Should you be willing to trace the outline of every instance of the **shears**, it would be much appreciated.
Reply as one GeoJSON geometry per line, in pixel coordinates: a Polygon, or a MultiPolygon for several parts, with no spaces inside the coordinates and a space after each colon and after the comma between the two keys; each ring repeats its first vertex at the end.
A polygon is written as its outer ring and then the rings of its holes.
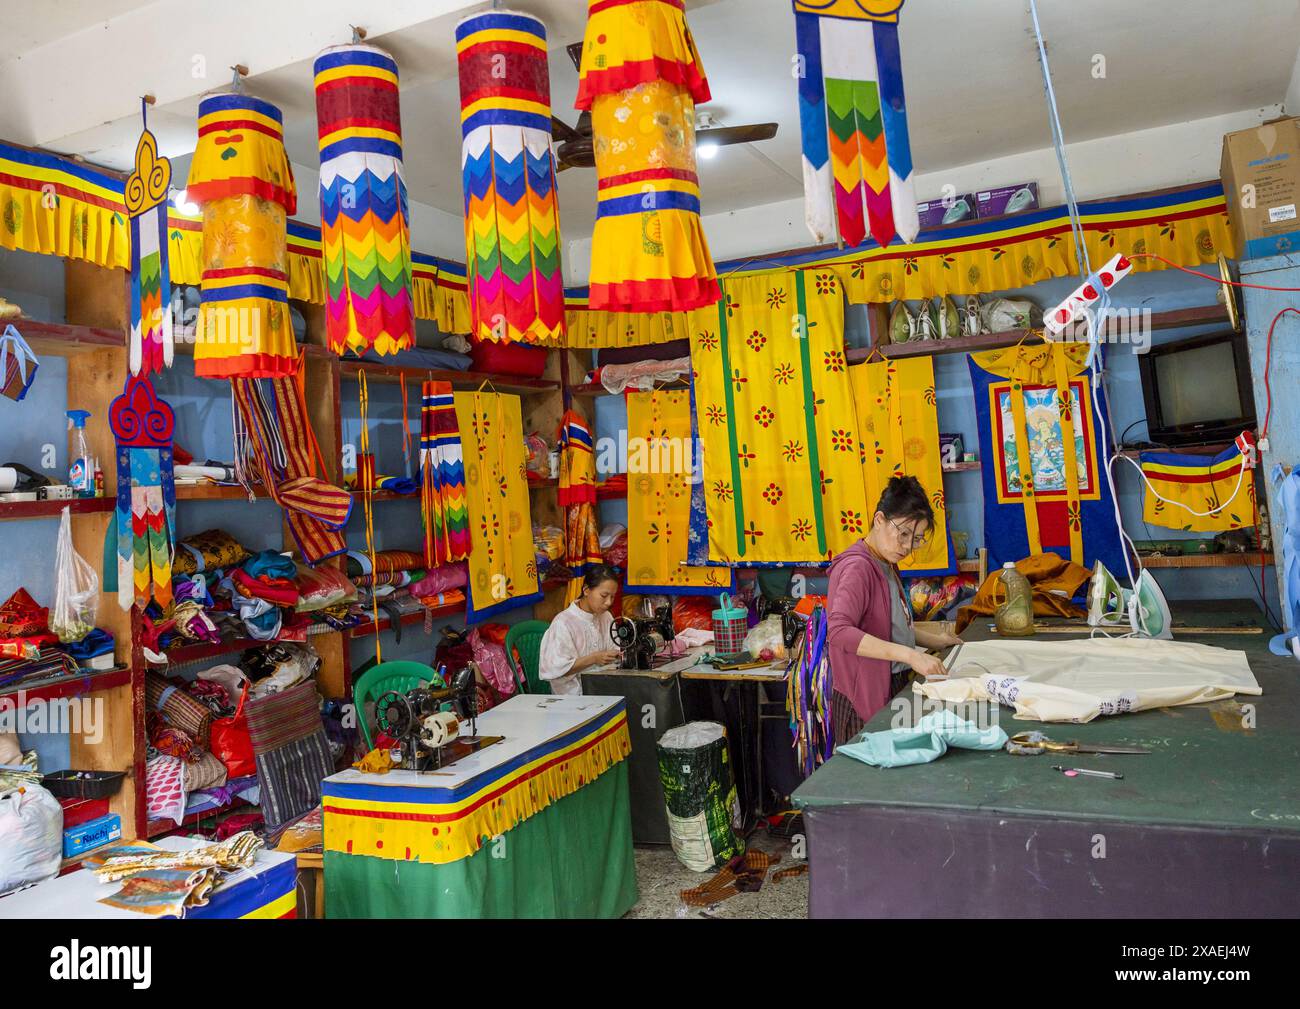
{"type": "Polygon", "coordinates": [[[1006,745],[1007,752],[1016,755],[1034,756],[1046,753],[1135,754],[1150,754],[1150,750],[1142,748],[1099,745],[1080,743],[1075,741],[1063,742],[1054,741],[1040,731],[1027,731],[1011,736],[1006,745]]]}

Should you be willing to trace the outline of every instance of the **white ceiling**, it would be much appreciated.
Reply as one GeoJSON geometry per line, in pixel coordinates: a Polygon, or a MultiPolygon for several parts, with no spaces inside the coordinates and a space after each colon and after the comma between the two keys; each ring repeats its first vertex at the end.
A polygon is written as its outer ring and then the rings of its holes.
{"type": "MultiPolygon", "coordinates": [[[[1281,103],[1293,85],[1300,31],[1300,0],[1147,0],[1038,0],[1064,127],[1071,142],[1281,103]],[[1097,55],[1105,57],[1105,78],[1093,77],[1097,55]]],[[[907,0],[900,26],[914,162],[923,175],[1051,145],[1027,0],[907,0]]],[[[723,126],[777,120],[779,135],[756,146],[727,148],[700,166],[704,210],[711,214],[796,198],[802,193],[796,95],[792,78],[793,20],[789,0],[704,0],[688,5],[690,21],[715,97],[708,107],[723,126]]],[[[451,30],[463,11],[409,24],[370,39],[394,53],[401,69],[405,162],[410,200],[461,214],[459,108],[451,30]]],[[[21,57],[55,58],[69,33],[99,31],[147,6],[168,17],[179,50],[204,47],[203,40],[185,38],[186,21],[174,12],[202,0],[156,0],[152,6],[126,0],[1,0],[0,83],[21,70],[21,57]]],[[[254,65],[248,90],[283,107],[287,147],[294,163],[315,167],[317,160],[310,60],[298,57],[266,70],[254,65]]],[[[128,168],[138,129],[137,105],[128,91],[116,120],[88,122],[60,136],[9,136],[119,168],[128,168]]],[[[513,5],[544,18],[550,34],[552,102],[556,114],[573,124],[576,75],[562,45],[581,39],[586,7],[578,0],[519,0],[513,5]]],[[[199,85],[185,79],[186,60],[159,60],[155,94],[185,96],[159,105],[149,118],[166,153],[178,155],[192,150],[199,85]]],[[[569,240],[589,235],[594,212],[595,171],[574,168],[560,176],[562,227],[569,240]]],[[[96,65],[69,70],[66,89],[44,101],[76,102],[79,88],[111,88],[124,59],[137,79],[146,53],[123,50],[117,38],[96,65]]],[[[313,19],[321,0],[276,0],[277,9],[298,7],[315,40],[345,42],[349,30],[313,19]]],[[[0,108],[0,137],[16,127],[34,133],[41,117],[6,115],[0,108]]],[[[250,26],[234,23],[223,48],[208,40],[228,64],[250,26]]],[[[241,7],[244,0],[226,0],[227,8],[241,7]]]]}

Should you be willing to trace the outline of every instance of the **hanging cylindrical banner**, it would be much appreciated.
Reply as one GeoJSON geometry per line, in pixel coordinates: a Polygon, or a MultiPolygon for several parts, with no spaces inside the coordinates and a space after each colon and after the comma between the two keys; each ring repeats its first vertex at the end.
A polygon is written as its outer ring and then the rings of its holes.
{"type": "Polygon", "coordinates": [[[328,48],[317,57],[314,66],[320,164],[321,231],[326,285],[328,345],[338,354],[349,348],[360,354],[371,348],[382,356],[410,348],[414,342],[414,315],[408,206],[404,181],[397,64],[389,54],[370,45],[354,44],[328,48]]]}
{"type": "Polygon", "coordinates": [[[555,342],[564,333],[564,295],[559,252],[559,218],[551,140],[551,114],[545,26],[532,15],[496,10],[464,19],[456,28],[462,111],[462,159],[469,294],[474,336],[479,339],[541,343],[555,342]]]}
{"type": "Polygon", "coordinates": [[[591,111],[598,183],[597,219],[593,235],[589,295],[589,309],[628,312],[686,311],[715,303],[719,296],[716,273],[699,217],[700,201],[695,148],[695,103],[709,100],[709,87],[679,0],[590,0],[576,107],[591,111]]]}
{"type": "Polygon", "coordinates": [[[187,185],[187,198],[203,208],[203,268],[195,353],[195,374],[210,378],[260,378],[293,374],[299,360],[289,313],[286,247],[286,217],[296,211],[296,193],[292,172],[283,146],[281,110],[268,103],[242,94],[220,94],[203,99],[199,106],[198,140],[187,185]]]}

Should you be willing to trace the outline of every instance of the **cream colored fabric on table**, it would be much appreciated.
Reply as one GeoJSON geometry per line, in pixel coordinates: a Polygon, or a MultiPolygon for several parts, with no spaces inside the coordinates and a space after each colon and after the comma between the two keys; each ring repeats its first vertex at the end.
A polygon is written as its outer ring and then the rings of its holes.
{"type": "Polygon", "coordinates": [[[1224,699],[1235,694],[1261,695],[1244,652],[1179,641],[1100,637],[1086,640],[1005,640],[970,642],[955,649],[948,659],[949,680],[924,683],[915,688],[922,696],[947,702],[991,700],[1014,707],[1017,719],[1086,723],[1098,716],[1224,699]]]}

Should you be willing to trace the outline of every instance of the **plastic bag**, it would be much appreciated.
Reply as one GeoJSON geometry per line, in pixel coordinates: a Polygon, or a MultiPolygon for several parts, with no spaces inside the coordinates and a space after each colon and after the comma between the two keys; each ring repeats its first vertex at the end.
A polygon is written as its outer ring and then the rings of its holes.
{"type": "Polygon", "coordinates": [[[209,729],[210,751],[225,765],[230,779],[256,774],[257,770],[247,719],[244,709],[249,696],[249,687],[244,684],[235,714],[227,718],[214,718],[209,729]]]}
{"type": "Polygon", "coordinates": [[[58,875],[62,860],[63,810],[56,798],[42,786],[32,784],[0,795],[0,895],[21,887],[40,882],[58,875]]]}
{"type": "Polygon", "coordinates": [[[783,623],[781,615],[770,615],[750,629],[744,640],[743,650],[756,658],[760,657],[764,649],[771,649],[773,659],[782,659],[786,657],[783,635],[783,623]]]}
{"type": "Polygon", "coordinates": [[[99,581],[93,568],[74,551],[72,540],[70,508],[65,506],[62,512],[57,548],[56,573],[57,582],[55,603],[50,619],[50,628],[64,644],[80,641],[94,629],[98,605],[99,581]]]}

